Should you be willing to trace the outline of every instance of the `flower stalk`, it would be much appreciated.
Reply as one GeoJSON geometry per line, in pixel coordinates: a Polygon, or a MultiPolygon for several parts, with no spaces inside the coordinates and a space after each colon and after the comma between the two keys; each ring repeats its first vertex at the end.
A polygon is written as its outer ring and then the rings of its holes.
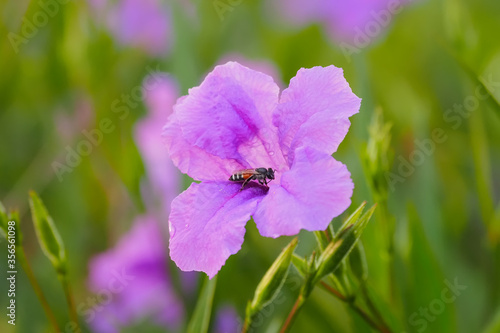
{"type": "Polygon", "coordinates": [[[292,325],[292,324],[296,317],[306,300],[307,296],[303,295],[302,290],[294,304],[294,305],[285,322],[280,330],[280,333],[283,333],[288,332],[292,325]]]}
{"type": "Polygon", "coordinates": [[[43,292],[40,287],[25,255],[24,249],[21,245],[16,248],[17,255],[17,259],[21,266],[25,272],[28,279],[42,307],[50,324],[55,332],[61,332],[59,325],[54,314],[47,301],[43,292]]]}
{"type": "Polygon", "coordinates": [[[327,291],[343,302],[345,302],[356,312],[374,329],[382,333],[390,333],[390,330],[384,322],[378,323],[372,318],[370,316],[367,312],[360,307],[354,302],[353,302],[347,297],[343,295],[338,291],[323,281],[321,281],[320,284],[323,289],[327,291]]]}
{"type": "Polygon", "coordinates": [[[388,204],[389,185],[386,177],[392,166],[394,158],[393,153],[390,148],[392,124],[384,121],[382,111],[380,108],[375,110],[369,129],[370,137],[364,152],[363,165],[367,181],[371,190],[374,201],[378,203],[380,208],[377,212],[377,219],[384,228],[385,242],[385,253],[388,276],[388,290],[390,299],[394,306],[396,301],[394,255],[394,243],[395,221],[389,211],[388,204]]]}
{"type": "Polygon", "coordinates": [[[57,276],[62,286],[67,303],[69,311],[69,315],[72,322],[74,322],[77,326],[77,328],[79,324],[78,321],[78,317],[75,306],[73,297],[68,279],[66,274],[62,274],[57,276]]]}
{"type": "Polygon", "coordinates": [[[46,256],[51,262],[56,271],[59,280],[62,286],[68,306],[70,319],[75,323],[77,330],[78,328],[78,319],[68,279],[67,260],[66,250],[64,244],[52,218],[49,214],[45,206],[40,198],[34,191],[30,191],[30,207],[31,209],[33,222],[37,237],[42,250],[46,256]]]}
{"type": "Polygon", "coordinates": [[[20,264],[26,275],[36,295],[40,302],[50,324],[56,332],[60,331],[56,318],[45,297],[38,283],[26,257],[22,243],[22,233],[20,227],[20,219],[17,211],[10,212],[8,216],[5,208],[0,201],[0,234],[10,243],[14,242],[16,259],[20,264]],[[14,228],[14,238],[8,239],[10,226],[14,228]],[[10,224],[9,221],[13,221],[14,225],[10,224]]]}
{"type": "Polygon", "coordinates": [[[331,241],[325,246],[324,242],[326,238],[323,233],[316,233],[319,247],[322,249],[317,259],[315,251],[308,260],[295,255],[292,258],[292,262],[305,279],[296,302],[287,317],[280,331],[281,332],[287,332],[290,328],[307,298],[318,283],[340,299],[349,304],[373,327],[384,333],[390,332],[385,326],[378,324],[363,310],[354,304],[355,297],[351,291],[352,287],[347,274],[349,267],[345,260],[358,242],[362,232],[375,211],[376,205],[370,208],[366,213],[362,214],[366,203],[364,202],[345,222],[335,236],[331,235],[331,241]],[[322,279],[326,277],[330,278],[337,284],[345,286],[345,289],[349,291],[347,296],[330,287],[322,279]]]}

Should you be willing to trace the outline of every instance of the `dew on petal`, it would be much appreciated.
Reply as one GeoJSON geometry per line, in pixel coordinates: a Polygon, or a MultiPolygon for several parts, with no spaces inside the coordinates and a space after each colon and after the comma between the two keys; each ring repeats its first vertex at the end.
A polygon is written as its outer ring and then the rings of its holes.
{"type": "Polygon", "coordinates": [[[274,156],[275,152],[274,154],[274,151],[270,151],[269,154],[269,156],[274,156]]]}
{"type": "Polygon", "coordinates": [[[169,229],[170,238],[173,238],[175,234],[176,230],[174,226],[173,226],[170,222],[168,227],[169,229]]]}

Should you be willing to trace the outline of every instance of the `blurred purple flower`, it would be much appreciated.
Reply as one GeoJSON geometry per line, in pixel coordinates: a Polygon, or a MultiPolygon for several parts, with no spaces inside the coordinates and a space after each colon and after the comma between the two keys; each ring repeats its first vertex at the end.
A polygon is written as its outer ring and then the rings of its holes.
{"type": "Polygon", "coordinates": [[[85,129],[91,125],[95,117],[91,101],[84,97],[77,99],[73,114],[69,114],[64,110],[56,114],[55,121],[56,129],[60,136],[60,138],[66,142],[70,142],[85,129]]]}
{"type": "Polygon", "coordinates": [[[119,332],[122,328],[145,319],[150,319],[159,326],[174,329],[178,327],[182,320],[184,310],[182,304],[176,296],[167,273],[165,250],[161,231],[156,220],[148,215],[138,219],[132,229],[119,242],[115,248],[97,256],[91,260],[89,270],[89,287],[97,296],[98,304],[92,309],[95,314],[94,318],[87,318],[91,327],[97,332],[110,333],[119,332]]]}
{"type": "Polygon", "coordinates": [[[281,87],[283,86],[280,72],[276,65],[271,61],[267,59],[250,59],[240,54],[236,53],[230,53],[221,57],[217,64],[217,65],[221,65],[226,63],[230,61],[235,61],[246,67],[248,67],[268,75],[272,77],[277,84],[281,87]]]}
{"type": "Polygon", "coordinates": [[[334,39],[342,41],[352,41],[357,35],[371,33],[370,29],[376,28],[379,32],[373,31],[374,35],[368,35],[369,39],[377,36],[391,21],[394,15],[400,12],[403,5],[413,0],[351,0],[347,1],[323,0],[311,0],[306,2],[299,0],[274,0],[274,4],[281,13],[289,21],[299,25],[306,25],[315,22],[323,24],[328,32],[334,39]],[[377,27],[370,27],[370,25],[377,25],[377,27]]]}
{"type": "Polygon", "coordinates": [[[141,48],[153,56],[158,56],[167,52],[171,41],[170,26],[170,13],[161,0],[119,0],[115,2],[110,2],[103,0],[89,0],[97,16],[111,32],[120,44],[141,48]]]}
{"type": "MultiPolygon", "coordinates": [[[[180,192],[181,173],[173,164],[165,148],[160,139],[163,125],[167,120],[169,116],[172,112],[172,108],[179,95],[178,88],[176,82],[165,73],[156,73],[149,76],[144,80],[143,87],[143,92],[148,112],[147,116],[138,122],[135,128],[135,140],[138,147],[143,158],[147,174],[153,189],[154,194],[161,196],[161,204],[167,214],[170,210],[170,203],[180,192]]],[[[146,204],[152,200],[145,200],[146,204]]]]}
{"type": "MultiPolygon", "coordinates": [[[[142,156],[151,188],[147,188],[142,194],[145,204],[149,206],[156,203],[155,199],[159,200],[161,211],[158,215],[166,218],[170,212],[170,205],[172,201],[181,191],[181,180],[182,175],[178,169],[174,166],[160,138],[163,126],[172,112],[172,108],[179,95],[179,90],[176,81],[166,73],[156,72],[144,78],[143,85],[143,95],[148,112],[146,117],[137,122],[134,133],[135,141],[142,156]]],[[[188,294],[194,291],[197,283],[197,274],[183,272],[181,281],[184,293],[188,294]]],[[[158,211],[154,205],[149,211],[158,211]]]]}
{"type": "Polygon", "coordinates": [[[240,324],[241,322],[239,317],[234,307],[227,305],[220,308],[217,312],[213,332],[216,333],[232,333],[241,332],[240,324]]]}
{"type": "Polygon", "coordinates": [[[331,157],[347,133],[350,123],[348,118],[359,111],[360,99],[353,94],[340,69],[333,66],[300,69],[279,98],[279,89],[271,77],[233,62],[214,68],[199,87],[189,89],[189,94],[179,99],[164,129],[164,139],[174,164],[183,172],[203,183],[194,183],[173,201],[169,220],[170,240],[170,256],[183,271],[204,271],[211,278],[218,272],[230,255],[239,251],[244,238],[246,223],[252,215],[261,235],[269,237],[297,234],[301,230],[325,230],[333,217],[338,216],[350,205],[353,186],[347,167],[331,157]],[[231,174],[240,169],[263,167],[276,169],[276,179],[270,183],[269,189],[254,183],[240,192],[241,184],[227,181],[231,174]]]}

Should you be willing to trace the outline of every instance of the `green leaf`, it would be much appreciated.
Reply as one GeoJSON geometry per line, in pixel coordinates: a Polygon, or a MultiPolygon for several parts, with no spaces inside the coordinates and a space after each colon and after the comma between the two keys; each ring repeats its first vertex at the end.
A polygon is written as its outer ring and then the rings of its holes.
{"type": "Polygon", "coordinates": [[[249,304],[247,308],[247,317],[251,317],[257,313],[277,295],[286,278],[294,250],[298,243],[298,238],[294,238],[282,251],[268,270],[256,288],[253,300],[249,304]]]}
{"type": "MultiPolygon", "coordinates": [[[[456,277],[452,276],[445,277],[440,267],[439,262],[435,255],[427,238],[421,221],[414,205],[408,205],[408,235],[409,249],[408,256],[405,260],[405,265],[403,269],[405,273],[405,279],[401,282],[402,287],[405,292],[403,298],[407,317],[413,316],[414,321],[424,318],[418,310],[423,307],[428,308],[433,301],[437,300],[445,305],[439,315],[432,321],[428,321],[426,329],[430,332],[457,332],[455,312],[455,298],[460,296],[454,295],[449,288],[450,283],[453,284],[456,277]],[[452,297],[453,301],[444,302],[442,298],[443,290],[448,290],[444,297],[452,297]],[[418,316],[413,314],[418,312],[418,316]]],[[[458,282],[461,286],[465,281],[459,278],[458,282]]]]}
{"type": "Polygon", "coordinates": [[[499,244],[500,242],[500,203],[499,203],[496,208],[493,217],[492,221],[489,223],[488,234],[491,243],[495,246],[499,244]]]}
{"type": "Polygon", "coordinates": [[[477,112],[470,118],[471,144],[475,175],[477,195],[480,209],[483,220],[487,228],[489,227],[488,223],[491,221],[494,213],[493,190],[492,184],[493,184],[491,168],[490,166],[491,158],[489,155],[489,145],[481,112],[477,112]]]}
{"type": "Polygon", "coordinates": [[[459,54],[459,53],[450,48],[446,43],[442,42],[441,45],[456,62],[475,84],[483,88],[489,97],[488,100],[489,103],[496,112],[497,116],[500,116],[500,101],[498,100],[490,89],[489,85],[487,82],[487,80],[479,76],[474,69],[465,62],[459,54]]]}
{"type": "Polygon", "coordinates": [[[42,201],[34,191],[30,191],[30,205],[34,226],[39,243],[45,255],[47,256],[58,273],[62,274],[66,274],[66,251],[61,237],[52,219],[42,201]]]}
{"type": "Polygon", "coordinates": [[[208,331],[209,326],[212,307],[217,280],[217,276],[216,276],[210,280],[206,277],[193,314],[187,328],[187,333],[204,333],[208,331]]]}
{"type": "Polygon", "coordinates": [[[500,332],[500,308],[497,309],[496,313],[486,328],[483,332],[484,333],[496,333],[500,332]]]}

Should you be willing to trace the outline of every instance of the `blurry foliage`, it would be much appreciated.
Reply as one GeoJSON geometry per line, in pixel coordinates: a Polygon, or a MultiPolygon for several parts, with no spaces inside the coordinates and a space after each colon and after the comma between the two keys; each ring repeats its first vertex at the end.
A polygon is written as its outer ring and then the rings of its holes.
{"type": "MultiPolygon", "coordinates": [[[[491,0],[470,1],[460,0],[415,1],[401,12],[378,40],[348,61],[319,25],[295,29],[284,28],[263,6],[264,1],[244,1],[220,21],[211,1],[196,1],[195,19],[191,17],[177,1],[171,1],[174,41],[169,55],[153,58],[138,50],[118,45],[93,19],[86,2],[70,1],[16,53],[6,37],[9,32],[19,32],[23,17],[31,17],[38,9],[38,1],[6,0],[0,6],[0,197],[5,206],[19,209],[21,220],[30,219],[26,196],[30,188],[41,194],[54,219],[65,244],[77,303],[88,295],[85,284],[88,258],[116,243],[143,208],[140,191],[144,168],[132,136],[133,124],[146,112],[143,103],[131,109],[127,117],[120,119],[112,110],[112,103],[141,83],[149,66],[170,73],[180,84],[183,95],[189,87],[197,85],[218,60],[227,53],[238,53],[250,59],[268,59],[276,64],[285,83],[302,67],[333,64],[344,69],[344,73],[354,92],[363,99],[361,112],[352,118],[352,129],[334,157],[347,164],[355,184],[353,207],[371,196],[363,174],[361,157],[369,135],[368,127],[375,109],[380,106],[385,120],[391,123],[391,150],[395,154],[391,172],[398,173],[398,156],[407,159],[417,148],[414,141],[431,138],[434,129],[442,128],[447,136],[410,176],[388,193],[388,208],[395,220],[396,281],[404,304],[396,311],[384,301],[387,297],[385,270],[380,231],[383,220],[369,223],[362,237],[367,259],[369,292],[379,301],[383,317],[399,321],[409,333],[417,330],[408,320],[411,315],[440,296],[446,280],[458,279],[469,287],[433,321],[428,321],[427,332],[479,332],[487,327],[489,332],[498,332],[500,300],[500,247],[499,243],[500,217],[500,115],[491,101],[500,99],[500,89],[493,90],[488,101],[481,102],[470,117],[462,117],[456,129],[445,118],[446,112],[473,94],[478,84],[476,80],[492,76],[495,82],[500,82],[500,45],[498,41],[500,2],[491,0]],[[67,146],[74,148],[84,137],[81,131],[97,128],[102,118],[110,118],[117,127],[60,182],[52,167],[52,162],[64,159],[67,146]],[[68,136],[63,134],[59,121],[63,117],[73,120],[68,136]],[[86,106],[91,114],[86,122],[76,121],[86,106]],[[477,76],[472,78],[463,64],[477,76]]],[[[268,239],[258,236],[254,223],[250,221],[242,251],[229,259],[219,275],[219,284],[214,297],[214,309],[220,304],[233,304],[243,318],[247,300],[252,298],[254,288],[289,239],[268,239]]],[[[292,328],[292,332],[370,332],[369,327],[344,304],[315,289],[292,328]]],[[[43,290],[51,291],[50,301],[60,321],[66,318],[65,301],[53,271],[36,244],[34,229],[26,222],[23,227],[25,250],[43,290]]],[[[17,332],[40,332],[47,327],[46,319],[25,277],[19,273],[18,318],[17,332]]],[[[272,309],[262,325],[272,331],[279,328],[298,293],[295,272],[289,274],[281,291],[285,301],[272,309]]],[[[297,253],[309,253],[316,243],[312,234],[300,233],[297,253]]],[[[9,333],[13,329],[1,319],[0,331],[9,333]]],[[[6,295],[1,287],[0,304],[6,304],[6,295]]],[[[188,303],[188,313],[194,312],[194,301],[188,303]]],[[[6,249],[1,245],[0,258],[6,258],[6,249]]],[[[0,280],[5,281],[6,272],[1,270],[0,280]]]]}

